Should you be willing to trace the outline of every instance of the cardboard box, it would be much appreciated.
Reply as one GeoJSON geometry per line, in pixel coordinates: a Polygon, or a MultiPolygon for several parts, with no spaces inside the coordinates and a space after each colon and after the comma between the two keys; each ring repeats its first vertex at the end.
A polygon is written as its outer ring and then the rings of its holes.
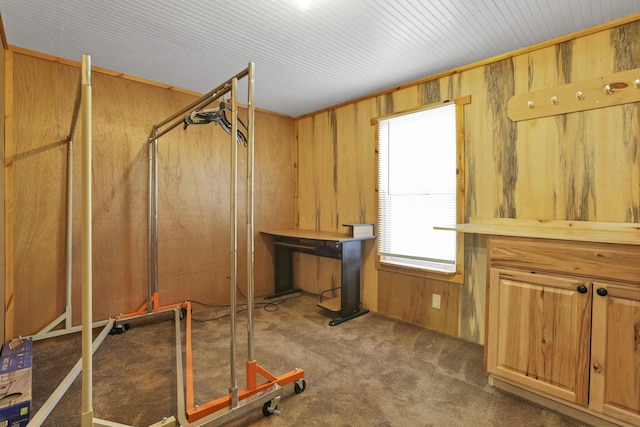
{"type": "Polygon", "coordinates": [[[32,380],[32,338],[12,340],[3,344],[0,354],[0,427],[26,427],[30,419],[32,380]]]}

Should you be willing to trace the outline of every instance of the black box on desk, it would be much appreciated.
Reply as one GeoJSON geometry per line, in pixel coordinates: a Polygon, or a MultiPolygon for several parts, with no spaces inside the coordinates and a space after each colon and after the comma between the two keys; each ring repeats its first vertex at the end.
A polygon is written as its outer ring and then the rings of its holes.
{"type": "Polygon", "coordinates": [[[3,344],[0,354],[0,427],[25,427],[30,419],[30,410],[32,387],[32,338],[11,340],[3,344]]]}

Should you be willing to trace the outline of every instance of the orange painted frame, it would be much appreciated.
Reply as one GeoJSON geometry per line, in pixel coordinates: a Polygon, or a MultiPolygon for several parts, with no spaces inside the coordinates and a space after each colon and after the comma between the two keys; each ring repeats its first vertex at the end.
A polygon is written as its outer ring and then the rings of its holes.
{"type": "Polygon", "coordinates": [[[176,308],[186,308],[188,304],[187,302],[176,303],[164,306],[159,306],[159,293],[152,293],[151,307],[153,308],[149,312],[149,301],[147,301],[137,310],[133,312],[122,314],[115,316],[115,320],[120,320],[129,319],[146,315],[172,310],[176,308]]]}
{"type": "MultiPolygon", "coordinates": [[[[186,302],[185,307],[187,311],[186,318],[186,373],[185,377],[186,387],[186,396],[185,394],[187,418],[189,422],[193,422],[206,416],[221,410],[231,405],[232,399],[231,393],[201,405],[196,408],[194,401],[193,370],[191,335],[191,306],[190,302],[186,302]]],[[[304,378],[304,370],[299,368],[279,376],[274,376],[262,367],[255,361],[246,361],[246,389],[242,390],[238,392],[238,400],[240,401],[252,396],[277,384],[283,386],[304,378]],[[267,380],[258,384],[258,374],[267,380]]]]}

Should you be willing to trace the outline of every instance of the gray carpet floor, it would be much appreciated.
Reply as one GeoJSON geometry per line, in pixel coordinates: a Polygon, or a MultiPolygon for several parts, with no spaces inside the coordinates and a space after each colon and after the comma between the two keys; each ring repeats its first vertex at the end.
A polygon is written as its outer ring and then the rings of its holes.
{"type": "MultiPolygon", "coordinates": [[[[254,319],[256,361],[273,375],[280,375],[299,367],[305,370],[306,391],[296,395],[292,384],[283,387],[278,415],[263,417],[261,406],[228,422],[227,426],[475,426],[581,426],[580,422],[510,395],[489,386],[483,371],[483,350],[481,346],[374,313],[370,313],[336,326],[327,326],[332,314],[316,306],[317,297],[294,293],[278,304],[268,304],[258,299],[254,319]]],[[[108,336],[93,357],[93,405],[95,417],[136,426],[147,426],[177,413],[175,334],[174,318],[170,316],[144,325],[133,323],[126,333],[108,336]]],[[[227,395],[230,386],[229,323],[228,308],[208,308],[193,312],[193,328],[195,395],[196,405],[227,395]]],[[[75,338],[49,345],[37,344],[33,357],[33,414],[40,408],[81,355],[81,340],[75,338]]],[[[81,383],[79,376],[45,421],[44,427],[80,427],[81,383]]],[[[238,387],[245,388],[244,363],[246,356],[246,313],[239,313],[237,326],[238,346],[238,387]]]]}

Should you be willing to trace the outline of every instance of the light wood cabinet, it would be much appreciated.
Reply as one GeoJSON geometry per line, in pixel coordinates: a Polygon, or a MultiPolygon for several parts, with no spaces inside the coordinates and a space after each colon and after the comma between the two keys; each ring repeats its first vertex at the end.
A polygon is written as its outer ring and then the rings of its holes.
{"type": "Polygon", "coordinates": [[[591,387],[589,408],[635,425],[640,425],[640,287],[607,283],[594,282],[594,297],[592,322],[591,387]]]}
{"type": "Polygon", "coordinates": [[[640,425],[640,264],[640,246],[496,236],[488,238],[488,276],[487,333],[485,349],[486,368],[489,375],[532,392],[611,421],[640,425]]]}
{"type": "Polygon", "coordinates": [[[591,325],[591,285],[577,279],[509,269],[492,268],[491,273],[489,340],[487,348],[487,372],[494,374],[542,392],[584,406],[588,404],[589,356],[591,325]],[[576,289],[583,286],[587,289],[587,293],[581,293],[576,289]]]}

